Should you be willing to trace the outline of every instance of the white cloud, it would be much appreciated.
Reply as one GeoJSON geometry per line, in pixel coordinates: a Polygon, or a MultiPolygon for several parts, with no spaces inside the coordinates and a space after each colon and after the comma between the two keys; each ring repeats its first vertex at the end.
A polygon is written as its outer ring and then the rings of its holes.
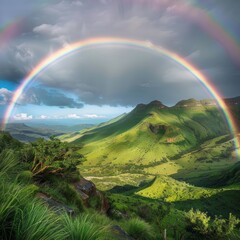
{"type": "Polygon", "coordinates": [[[85,113],[84,118],[96,119],[97,118],[105,118],[105,116],[103,116],[95,114],[86,114],[85,113]]]}
{"type": "Polygon", "coordinates": [[[5,88],[0,88],[0,105],[5,105],[9,103],[12,97],[12,95],[13,93],[7,89],[5,88]]]}
{"type": "Polygon", "coordinates": [[[40,118],[41,119],[47,119],[49,117],[45,115],[41,115],[40,118]]]}
{"type": "Polygon", "coordinates": [[[72,114],[68,114],[67,117],[69,119],[95,119],[104,118],[107,116],[104,116],[96,114],[87,114],[81,115],[83,116],[74,113],[72,114]]]}
{"type": "Polygon", "coordinates": [[[74,119],[78,119],[82,118],[82,117],[76,114],[69,114],[68,113],[67,118],[74,119]]]}
{"type": "Polygon", "coordinates": [[[13,116],[14,120],[29,120],[33,119],[33,116],[31,115],[26,114],[28,113],[21,113],[17,114],[13,116]]]}
{"type": "Polygon", "coordinates": [[[63,31],[62,32],[62,28],[57,25],[46,24],[42,24],[33,28],[33,32],[41,34],[48,36],[56,36],[61,35],[63,31]]]}

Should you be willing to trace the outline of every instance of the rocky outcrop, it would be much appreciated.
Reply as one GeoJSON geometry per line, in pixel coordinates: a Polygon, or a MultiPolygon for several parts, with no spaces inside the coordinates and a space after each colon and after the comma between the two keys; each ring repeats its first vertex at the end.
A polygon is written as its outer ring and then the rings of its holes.
{"type": "Polygon", "coordinates": [[[105,213],[109,210],[110,206],[108,200],[104,195],[103,193],[98,190],[97,189],[94,183],[85,179],[86,178],[81,178],[81,180],[73,184],[75,188],[80,195],[86,207],[92,206],[91,205],[91,200],[94,199],[99,203],[97,207],[99,211],[105,213]]]}
{"type": "Polygon", "coordinates": [[[91,196],[96,195],[96,187],[94,183],[85,179],[86,178],[81,178],[81,180],[73,184],[78,192],[85,197],[82,198],[89,198],[91,196]]]}
{"type": "Polygon", "coordinates": [[[113,225],[111,228],[111,230],[115,238],[115,239],[122,240],[135,240],[129,236],[121,227],[117,225],[113,225]]]}

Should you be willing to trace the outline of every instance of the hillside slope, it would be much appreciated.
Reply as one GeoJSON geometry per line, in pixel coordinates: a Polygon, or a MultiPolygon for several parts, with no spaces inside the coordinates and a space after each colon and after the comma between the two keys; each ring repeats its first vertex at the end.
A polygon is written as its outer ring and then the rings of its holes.
{"type": "Polygon", "coordinates": [[[227,133],[228,129],[218,108],[213,104],[204,104],[194,100],[190,100],[180,103],[171,108],[164,106],[160,101],[154,101],[146,105],[142,104],[137,105],[136,108],[116,121],[111,122],[79,133],[74,135],[74,138],[65,136],[60,139],[70,141],[76,144],[81,144],[82,148],[81,151],[87,158],[85,165],[94,165],[110,163],[117,164],[131,164],[144,165],[168,159],[178,155],[198,145],[204,141],[227,133]]]}

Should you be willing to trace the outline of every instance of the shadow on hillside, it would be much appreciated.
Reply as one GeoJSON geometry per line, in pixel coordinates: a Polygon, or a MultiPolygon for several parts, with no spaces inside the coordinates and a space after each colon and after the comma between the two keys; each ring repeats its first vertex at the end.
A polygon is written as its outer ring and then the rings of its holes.
{"type": "Polygon", "coordinates": [[[148,181],[144,181],[140,182],[139,186],[135,186],[128,184],[121,186],[115,186],[111,189],[110,189],[106,192],[113,193],[124,194],[129,195],[130,193],[130,195],[135,193],[136,192],[148,187],[150,187],[153,183],[155,181],[156,177],[155,176],[152,180],[148,181]]]}
{"type": "Polygon", "coordinates": [[[194,209],[198,209],[205,212],[209,212],[207,213],[212,216],[218,215],[222,215],[224,217],[228,217],[229,213],[232,213],[238,217],[240,217],[240,191],[238,190],[228,190],[216,194],[208,198],[203,198],[199,199],[191,200],[180,201],[174,202],[174,207],[180,210],[188,211],[192,208],[194,209]]]}

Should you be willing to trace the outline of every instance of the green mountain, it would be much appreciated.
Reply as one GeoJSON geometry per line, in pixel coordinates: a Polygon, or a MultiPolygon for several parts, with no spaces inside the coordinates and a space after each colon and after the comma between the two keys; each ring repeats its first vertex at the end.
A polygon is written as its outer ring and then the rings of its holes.
{"type": "Polygon", "coordinates": [[[190,99],[191,100],[182,101],[172,107],[167,107],[158,101],[154,101],[148,104],[139,104],[129,113],[124,115],[115,121],[100,125],[91,129],[82,131],[78,134],[70,135],[65,135],[61,137],[62,140],[69,141],[83,146],[81,151],[87,158],[85,165],[114,164],[125,164],[146,165],[161,161],[167,161],[193,148],[198,146],[205,141],[228,133],[228,128],[223,118],[221,113],[215,105],[190,99]]]}

